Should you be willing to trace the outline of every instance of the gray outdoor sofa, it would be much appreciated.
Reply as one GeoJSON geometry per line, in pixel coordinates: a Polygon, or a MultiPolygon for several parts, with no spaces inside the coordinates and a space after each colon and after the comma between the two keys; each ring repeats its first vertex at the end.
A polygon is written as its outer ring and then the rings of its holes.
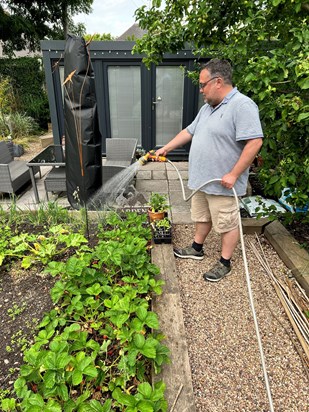
{"type": "MultiPolygon", "coordinates": [[[[14,194],[22,187],[26,184],[31,182],[30,174],[29,169],[26,162],[21,160],[14,160],[14,159],[5,141],[0,141],[0,192],[5,193],[14,194]]],[[[37,168],[34,172],[37,173],[41,169],[37,168]]]]}

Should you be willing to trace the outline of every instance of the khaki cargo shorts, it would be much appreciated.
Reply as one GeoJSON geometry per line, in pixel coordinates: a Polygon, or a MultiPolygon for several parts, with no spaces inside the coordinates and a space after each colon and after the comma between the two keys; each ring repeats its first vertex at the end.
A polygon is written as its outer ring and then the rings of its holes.
{"type": "Polygon", "coordinates": [[[237,228],[239,225],[237,204],[234,196],[230,196],[210,195],[200,191],[192,196],[191,205],[191,217],[194,222],[210,222],[211,220],[214,230],[218,233],[225,233],[237,228]]]}

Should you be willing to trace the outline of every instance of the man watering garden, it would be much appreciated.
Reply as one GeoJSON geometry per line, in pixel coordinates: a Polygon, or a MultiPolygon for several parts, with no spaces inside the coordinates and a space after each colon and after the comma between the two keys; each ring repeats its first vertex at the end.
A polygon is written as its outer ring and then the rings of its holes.
{"type": "Polygon", "coordinates": [[[262,146],[263,133],[260,121],[258,107],[250,98],[239,92],[232,82],[232,68],[228,60],[212,59],[202,67],[199,77],[199,86],[205,102],[193,122],[179,133],[166,145],[156,151],[157,156],[165,156],[171,151],[190,142],[191,146],[189,156],[189,174],[188,187],[192,190],[196,190],[204,183],[219,178],[221,182],[213,182],[204,186],[193,195],[191,205],[191,217],[195,224],[195,233],[193,243],[185,248],[174,248],[174,253],[176,257],[202,260],[204,256],[204,243],[212,228],[221,235],[221,255],[218,261],[203,276],[205,280],[215,282],[220,280],[231,272],[231,258],[239,240],[238,206],[232,190],[233,187],[239,197],[246,194],[250,166],[262,146]]]}

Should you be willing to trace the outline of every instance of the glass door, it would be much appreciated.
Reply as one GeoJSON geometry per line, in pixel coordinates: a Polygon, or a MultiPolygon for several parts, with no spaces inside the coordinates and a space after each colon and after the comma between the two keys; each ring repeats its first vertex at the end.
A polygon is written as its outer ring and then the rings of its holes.
{"type": "Polygon", "coordinates": [[[182,130],[183,118],[183,107],[184,85],[184,73],[182,68],[178,66],[164,66],[156,66],[155,91],[155,95],[152,101],[152,110],[155,111],[155,146],[163,146],[182,130]]]}
{"type": "Polygon", "coordinates": [[[108,85],[109,101],[111,138],[137,138],[140,145],[141,143],[141,83],[140,66],[111,66],[108,67],[108,85]]]}

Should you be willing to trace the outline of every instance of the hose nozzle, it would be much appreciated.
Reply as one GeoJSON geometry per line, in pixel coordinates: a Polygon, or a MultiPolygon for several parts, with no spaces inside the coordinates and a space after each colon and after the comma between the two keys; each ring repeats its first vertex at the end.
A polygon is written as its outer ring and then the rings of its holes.
{"type": "Polygon", "coordinates": [[[167,161],[166,157],[162,156],[156,156],[155,151],[153,150],[151,150],[139,159],[139,162],[143,165],[145,165],[148,161],[152,160],[151,161],[165,162],[167,161]]]}
{"type": "Polygon", "coordinates": [[[150,154],[148,153],[150,152],[147,153],[143,156],[138,159],[138,161],[142,164],[140,165],[145,165],[148,161],[149,159],[148,158],[150,154]]]}

